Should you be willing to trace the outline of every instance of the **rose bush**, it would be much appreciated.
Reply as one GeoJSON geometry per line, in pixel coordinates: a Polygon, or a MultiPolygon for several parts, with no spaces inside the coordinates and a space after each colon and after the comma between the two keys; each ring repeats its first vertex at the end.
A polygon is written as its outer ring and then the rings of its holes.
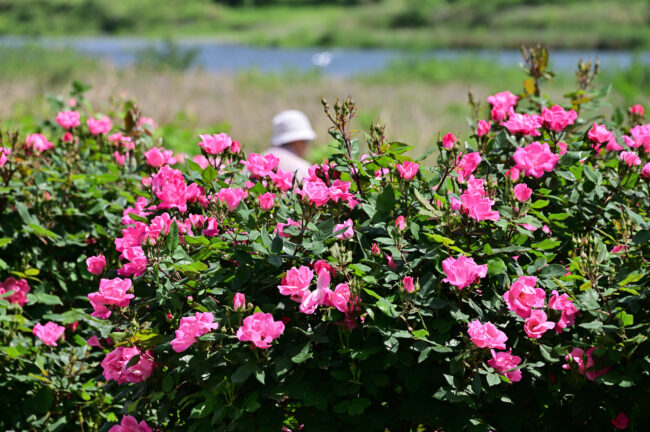
{"type": "Polygon", "coordinates": [[[121,228],[113,243],[78,259],[102,254],[108,259],[103,277],[77,288],[86,290],[88,332],[95,330],[92,355],[103,359],[93,372],[107,381],[101,390],[118,409],[102,430],[290,430],[319,431],[516,430],[648,429],[650,421],[644,409],[650,401],[648,326],[650,319],[647,261],[650,257],[649,179],[650,131],[637,107],[627,120],[619,109],[609,118],[595,114],[606,92],[593,89],[594,72],[584,64],[579,65],[578,88],[564,104],[552,103],[539,88],[550,75],[546,69],[547,53],[540,48],[523,51],[529,72],[521,95],[504,92],[490,96],[486,107],[472,101],[474,134],[466,143],[449,136],[416,161],[407,156],[408,145],[387,141],[383,127],[373,124],[366,138],[369,153],[361,155],[360,144],[349,127],[356,108],[351,100],[323,106],[332,123],[333,153],[328,161],[313,166],[302,183],[278,168],[274,156],[248,155],[228,135],[200,136],[201,158],[170,168],[168,158],[155,156],[155,168],[140,168],[142,179],[130,193],[138,196],[111,229],[121,228]],[[428,167],[421,162],[436,151],[437,163],[428,167]],[[635,155],[641,163],[630,164],[621,150],[635,155]]]}
{"type": "Polygon", "coordinates": [[[62,99],[50,99],[56,117],[37,123],[38,132],[23,134],[0,130],[0,367],[3,371],[0,381],[0,430],[97,430],[103,425],[118,420],[119,407],[111,403],[111,395],[100,390],[104,378],[96,372],[105,355],[92,350],[92,344],[105,343],[112,328],[86,313],[89,288],[98,284],[101,278],[111,275],[118,259],[114,244],[125,209],[138,203],[137,187],[143,174],[151,167],[146,166],[144,152],[154,144],[150,128],[138,124],[139,112],[130,104],[111,111],[112,116],[126,119],[118,126],[106,115],[95,116],[84,98],[84,86],[76,84],[71,97],[65,105],[62,99]],[[128,155],[128,162],[121,166],[115,161],[128,155]],[[99,333],[100,339],[91,337],[99,333]]]}

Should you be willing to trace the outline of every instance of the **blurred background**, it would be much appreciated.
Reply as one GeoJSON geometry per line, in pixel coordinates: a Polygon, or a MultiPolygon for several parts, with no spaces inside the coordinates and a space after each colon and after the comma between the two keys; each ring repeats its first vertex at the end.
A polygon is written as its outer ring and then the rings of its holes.
{"type": "Polygon", "coordinates": [[[49,113],[47,95],[67,94],[75,79],[91,86],[88,96],[94,109],[110,113],[111,103],[121,99],[135,99],[145,115],[156,119],[166,147],[197,154],[198,133],[228,132],[251,152],[267,148],[273,115],[287,108],[304,110],[319,135],[310,158],[317,161],[326,151],[328,125],[320,103],[321,95],[329,100],[350,95],[359,103],[358,130],[365,130],[377,118],[386,124],[389,138],[415,145],[415,155],[433,146],[439,135],[452,131],[462,138],[468,136],[468,91],[482,103],[489,94],[502,90],[521,91],[524,78],[519,47],[523,44],[545,43],[551,50],[551,67],[558,75],[543,90],[560,103],[564,93],[575,89],[575,67],[578,60],[600,60],[599,86],[613,85],[609,101],[614,105],[647,104],[650,93],[650,0],[164,0],[0,0],[0,119],[3,128],[36,128],[35,118],[49,113]]]}

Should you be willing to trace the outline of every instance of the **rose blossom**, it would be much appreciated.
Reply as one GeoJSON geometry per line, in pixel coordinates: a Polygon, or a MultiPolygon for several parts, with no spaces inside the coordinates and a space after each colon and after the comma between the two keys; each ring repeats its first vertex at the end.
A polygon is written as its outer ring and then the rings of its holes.
{"type": "Polygon", "coordinates": [[[271,193],[267,192],[259,195],[258,198],[260,205],[261,208],[265,210],[270,210],[274,205],[274,199],[276,195],[275,193],[271,193]]]}
{"type": "Polygon", "coordinates": [[[282,279],[281,283],[278,287],[279,291],[282,295],[288,295],[299,301],[309,293],[309,286],[314,276],[314,272],[307,266],[301,266],[297,268],[294,267],[287,271],[286,276],[282,279]]]}
{"type": "Polygon", "coordinates": [[[341,224],[336,224],[333,232],[337,232],[345,229],[346,230],[336,235],[337,239],[346,240],[351,238],[354,236],[353,223],[352,219],[348,219],[341,224]]]}
{"type": "Polygon", "coordinates": [[[618,429],[623,430],[627,428],[629,424],[629,420],[625,413],[624,412],[620,412],[615,418],[611,419],[611,423],[618,429]]]}
{"type": "Polygon", "coordinates": [[[198,146],[202,147],[208,154],[212,155],[216,155],[221,153],[225,150],[231,147],[233,141],[231,137],[224,133],[209,135],[199,135],[202,141],[198,143],[198,146]]]}
{"type": "Polygon", "coordinates": [[[473,259],[469,258],[464,255],[461,255],[456,259],[449,257],[442,262],[443,269],[447,277],[443,281],[455,286],[460,290],[469,286],[474,283],[479,279],[485,277],[487,273],[487,265],[477,265],[473,259]]]}
{"type": "Polygon", "coordinates": [[[53,322],[48,322],[44,325],[37,323],[34,327],[32,333],[37,336],[44,344],[52,346],[57,346],[57,341],[64,332],[66,328],[57,324],[53,322]]]}
{"type": "Polygon", "coordinates": [[[8,277],[4,282],[0,282],[0,294],[4,294],[8,292],[14,292],[8,297],[4,297],[4,299],[12,303],[17,304],[20,306],[24,306],[27,302],[27,294],[30,290],[27,280],[22,279],[18,280],[12,277],[8,277]]]}
{"type": "Polygon", "coordinates": [[[642,164],[641,163],[641,159],[633,152],[626,151],[622,151],[620,155],[620,159],[626,163],[629,167],[631,167],[642,164]]]}
{"type": "Polygon", "coordinates": [[[614,136],[612,132],[608,130],[604,125],[598,125],[595,121],[592,127],[588,132],[587,136],[590,140],[599,145],[611,140],[610,139],[614,136]]]}
{"type": "Polygon", "coordinates": [[[395,221],[395,226],[398,230],[403,231],[406,229],[406,221],[404,216],[402,215],[401,215],[397,217],[395,221]]]}
{"type": "Polygon", "coordinates": [[[233,308],[236,310],[245,309],[246,307],[246,301],[245,296],[243,293],[237,292],[234,297],[233,300],[233,308]]]}
{"type": "Polygon", "coordinates": [[[257,348],[266,349],[270,347],[272,341],[280,336],[283,332],[285,327],[283,321],[274,321],[273,316],[269,313],[258,312],[243,319],[243,325],[237,330],[237,338],[241,341],[251,341],[257,348]]]}
{"type": "Polygon", "coordinates": [[[118,347],[107,355],[101,363],[103,370],[102,374],[106,380],[115,380],[118,384],[122,384],[126,382],[135,383],[143,382],[151,375],[155,366],[153,359],[153,353],[149,351],[142,353],[139,348],[135,347],[118,347]],[[126,367],[129,362],[134,356],[140,356],[138,362],[130,367],[126,367]]]}
{"type": "Polygon", "coordinates": [[[442,139],[442,143],[443,147],[447,150],[449,150],[453,149],[454,145],[457,141],[457,138],[451,133],[447,133],[442,139]]]}
{"type": "Polygon", "coordinates": [[[532,310],[529,317],[526,320],[524,324],[524,329],[527,335],[532,338],[537,339],[541,337],[546,331],[555,327],[555,322],[547,321],[547,317],[546,313],[540,310],[532,310]]]}
{"type": "Polygon", "coordinates": [[[650,124],[646,124],[644,125],[640,125],[630,129],[630,133],[634,139],[638,144],[638,146],[643,145],[645,151],[650,153],[650,124]]]}
{"type": "Polygon", "coordinates": [[[402,164],[397,164],[396,167],[398,171],[401,178],[407,181],[411,181],[416,175],[419,169],[419,165],[414,162],[406,161],[402,164]]]}
{"type": "Polygon", "coordinates": [[[248,195],[248,192],[240,188],[222,188],[216,195],[221,202],[225,202],[227,207],[229,211],[234,211],[239,205],[242,199],[248,195]]]}
{"type": "Polygon", "coordinates": [[[537,278],[533,276],[520,276],[511,286],[509,290],[503,296],[509,310],[513,311],[519,316],[525,319],[531,315],[533,307],[544,307],[545,294],[544,290],[540,288],[535,288],[537,282],[537,278]]]}
{"type": "Polygon", "coordinates": [[[478,121],[477,130],[477,136],[481,137],[484,136],[489,133],[489,132],[491,128],[491,123],[487,121],[483,120],[478,121]]]}
{"type": "Polygon", "coordinates": [[[593,352],[597,347],[591,347],[585,353],[583,349],[579,348],[574,348],[569,354],[565,356],[565,360],[567,363],[562,366],[563,369],[570,370],[574,364],[578,366],[578,373],[581,375],[585,375],[590,381],[594,381],[598,377],[608,372],[612,367],[607,367],[597,371],[592,369],[595,365],[595,361],[593,358],[593,352]],[[586,365],[585,362],[585,356],[586,358],[586,365]]]}
{"type": "Polygon", "coordinates": [[[165,149],[161,147],[153,147],[144,153],[145,158],[148,165],[157,168],[167,164],[172,165],[177,164],[177,159],[173,155],[173,151],[165,149]]]}
{"type": "Polygon", "coordinates": [[[6,163],[8,159],[8,157],[11,153],[11,149],[10,148],[0,147],[0,168],[4,166],[6,163]]]}
{"type": "Polygon", "coordinates": [[[522,183],[515,185],[513,192],[516,199],[521,202],[524,202],[530,199],[530,197],[531,197],[533,190],[526,185],[522,183]]]}
{"type": "Polygon", "coordinates": [[[643,106],[639,104],[635,104],[629,108],[629,112],[630,114],[639,116],[643,117],[644,115],[644,108],[643,106]]]}
{"type": "Polygon", "coordinates": [[[102,274],[106,265],[106,258],[101,254],[96,256],[92,256],[86,259],[87,269],[90,273],[97,275],[102,274]]]}
{"type": "Polygon", "coordinates": [[[557,143],[557,146],[559,150],[559,155],[562,156],[565,154],[566,154],[568,148],[567,144],[561,141],[557,143]]]}
{"type": "Polygon", "coordinates": [[[110,132],[113,124],[111,119],[106,116],[102,116],[100,119],[90,118],[86,122],[92,135],[99,135],[101,134],[104,135],[110,132]]]}
{"type": "Polygon", "coordinates": [[[272,154],[268,154],[264,156],[254,153],[250,153],[247,161],[242,161],[242,163],[249,171],[252,177],[256,177],[260,178],[265,177],[271,174],[273,170],[277,167],[279,163],[279,159],[272,154]]]}
{"type": "Polygon", "coordinates": [[[123,416],[120,425],[115,425],[108,430],[108,432],[152,432],[152,430],[147,424],[144,420],[138,423],[134,417],[130,416],[123,416]]]}
{"type": "Polygon", "coordinates": [[[561,318],[555,325],[555,329],[557,333],[562,333],[562,329],[572,325],[578,312],[578,309],[568,297],[566,293],[559,295],[557,291],[553,289],[552,294],[547,307],[550,309],[561,311],[561,318]]]}
{"type": "Polygon", "coordinates": [[[507,128],[510,133],[534,136],[538,136],[542,134],[537,129],[542,126],[542,118],[538,115],[512,113],[510,114],[509,119],[505,122],[499,123],[503,126],[507,128]]]}
{"type": "Polygon", "coordinates": [[[513,106],[517,103],[519,97],[515,95],[508,91],[504,91],[487,97],[487,102],[492,105],[491,116],[494,121],[500,122],[506,119],[513,106]]]}
{"type": "Polygon", "coordinates": [[[505,349],[505,343],[508,339],[506,335],[495,327],[492,323],[488,322],[482,325],[478,319],[469,323],[468,332],[472,342],[479,348],[490,348],[505,349]]]}
{"type": "Polygon", "coordinates": [[[53,147],[53,144],[47,140],[47,138],[41,134],[36,133],[32,134],[28,134],[25,139],[28,148],[32,148],[35,152],[39,153],[43,151],[47,150],[53,147]]]}
{"type": "Polygon", "coordinates": [[[552,153],[547,143],[542,144],[538,142],[534,142],[525,147],[517,148],[513,156],[516,163],[516,167],[524,171],[525,175],[540,178],[544,175],[544,172],[551,172],[554,168],[559,159],[559,155],[552,153]]]}
{"type": "Polygon", "coordinates": [[[197,338],[210,331],[218,328],[218,323],[214,323],[214,317],[212,313],[208,312],[203,313],[199,312],[196,312],[194,317],[183,317],[180,321],[179,327],[175,332],[176,337],[170,343],[175,352],[182,352],[184,351],[197,341],[197,338]]]}
{"type": "Polygon", "coordinates": [[[466,178],[468,178],[476,169],[480,163],[482,159],[479,152],[474,152],[467,154],[463,155],[455,169],[458,174],[458,183],[464,183],[466,178]]]}
{"type": "Polygon", "coordinates": [[[577,118],[577,113],[573,109],[566,111],[560,106],[556,105],[547,110],[546,106],[542,108],[542,115],[543,123],[545,127],[556,132],[560,132],[568,126],[573,124],[577,118]]]}
{"type": "Polygon", "coordinates": [[[521,357],[511,355],[512,349],[507,352],[495,352],[493,348],[491,351],[492,359],[487,361],[488,365],[494,369],[499,373],[505,375],[510,381],[512,383],[520,381],[522,376],[521,370],[516,368],[521,362],[521,357]]]}
{"type": "Polygon", "coordinates": [[[409,293],[413,293],[415,291],[415,287],[413,279],[413,277],[409,276],[407,276],[403,278],[402,282],[402,286],[403,290],[409,293]]]}
{"type": "Polygon", "coordinates": [[[62,127],[66,129],[70,129],[76,127],[80,125],[80,116],[79,112],[73,111],[58,112],[56,118],[57,123],[62,127]]]}

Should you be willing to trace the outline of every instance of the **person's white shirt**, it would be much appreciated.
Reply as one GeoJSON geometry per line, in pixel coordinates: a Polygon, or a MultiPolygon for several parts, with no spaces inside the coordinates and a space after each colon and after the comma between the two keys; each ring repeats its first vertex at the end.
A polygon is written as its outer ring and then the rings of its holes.
{"type": "Polygon", "coordinates": [[[287,148],[279,146],[274,146],[265,151],[263,155],[272,154],[279,158],[279,168],[285,171],[293,172],[297,180],[299,181],[308,176],[308,170],[311,166],[311,164],[297,155],[287,148]]]}

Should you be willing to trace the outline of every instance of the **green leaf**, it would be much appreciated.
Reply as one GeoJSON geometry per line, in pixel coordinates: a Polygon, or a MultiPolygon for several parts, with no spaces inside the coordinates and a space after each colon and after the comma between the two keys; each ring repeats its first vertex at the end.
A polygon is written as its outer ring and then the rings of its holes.
{"type": "Polygon", "coordinates": [[[42,292],[36,292],[28,294],[29,303],[39,303],[47,305],[63,305],[63,303],[59,297],[55,295],[51,294],[47,294],[42,292]]]}
{"type": "Polygon", "coordinates": [[[167,236],[165,245],[168,252],[173,253],[178,245],[179,241],[179,234],[178,225],[176,221],[174,220],[169,228],[169,232],[167,236]]]}
{"type": "Polygon", "coordinates": [[[507,268],[503,260],[499,258],[494,258],[496,259],[491,259],[487,261],[488,269],[487,275],[492,276],[506,273],[507,268]]]}
{"type": "Polygon", "coordinates": [[[538,199],[540,200],[536,200],[531,206],[531,208],[536,209],[538,209],[546,207],[551,202],[547,200],[538,199]]]}
{"type": "Polygon", "coordinates": [[[490,387],[501,384],[501,380],[498,374],[490,372],[486,376],[487,382],[490,387]]]}
{"type": "Polygon", "coordinates": [[[351,416],[361,415],[370,404],[370,399],[362,397],[357,398],[350,401],[347,410],[348,414],[351,416]]]}
{"type": "Polygon", "coordinates": [[[311,343],[312,342],[307,342],[298,353],[292,357],[291,358],[292,362],[299,364],[304,362],[313,356],[312,352],[310,351],[311,343]]]}
{"type": "Polygon", "coordinates": [[[11,243],[13,240],[12,238],[4,237],[5,238],[0,238],[0,247],[3,247],[11,243]]]}
{"type": "Polygon", "coordinates": [[[234,384],[240,384],[245,382],[250,376],[254,372],[254,367],[249,364],[245,364],[240,366],[233,374],[230,381],[234,384]]]}

